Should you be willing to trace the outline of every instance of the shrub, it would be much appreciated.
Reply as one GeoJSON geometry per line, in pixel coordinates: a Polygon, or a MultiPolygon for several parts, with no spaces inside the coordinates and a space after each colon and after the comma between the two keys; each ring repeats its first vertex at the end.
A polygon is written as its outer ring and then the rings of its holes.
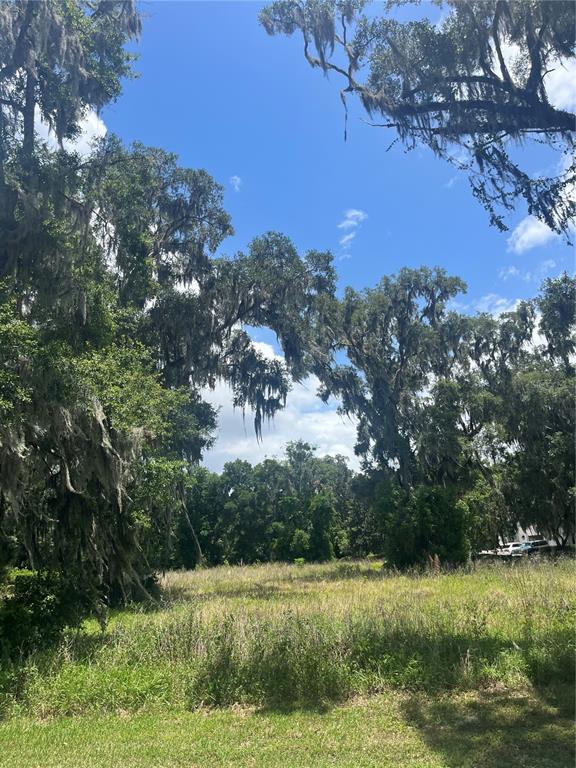
{"type": "Polygon", "coordinates": [[[297,528],[294,532],[291,543],[290,548],[291,553],[295,561],[300,560],[304,561],[309,552],[310,546],[310,536],[308,532],[297,528]]]}
{"type": "Polygon", "coordinates": [[[413,490],[407,498],[395,497],[386,515],[386,527],[385,549],[388,562],[392,565],[402,568],[425,563],[429,557],[439,556],[441,562],[456,565],[466,563],[470,549],[467,535],[465,514],[462,506],[458,504],[450,491],[440,487],[419,486],[413,490]]]}
{"type": "Polygon", "coordinates": [[[44,648],[56,642],[60,637],[65,627],[78,625],[87,613],[89,603],[78,588],[60,574],[46,571],[20,571],[14,573],[7,593],[0,604],[0,647],[4,656],[28,655],[33,650],[44,648]]]}

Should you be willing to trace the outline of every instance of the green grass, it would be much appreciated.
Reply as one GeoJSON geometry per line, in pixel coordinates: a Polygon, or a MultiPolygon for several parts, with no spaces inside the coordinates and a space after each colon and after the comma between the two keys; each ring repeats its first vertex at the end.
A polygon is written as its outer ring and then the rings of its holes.
{"type": "Polygon", "coordinates": [[[1,670],[2,712],[6,722],[0,728],[0,765],[53,766],[109,765],[168,766],[218,765],[351,766],[520,766],[542,768],[573,765],[571,717],[575,636],[574,561],[491,566],[439,575],[385,573],[377,563],[335,563],[324,565],[269,565],[168,574],[163,583],[164,603],[152,612],[135,609],[115,613],[105,634],[91,621],[79,632],[71,632],[58,648],[1,670]]]}
{"type": "Polygon", "coordinates": [[[146,713],[118,717],[110,716],[57,719],[42,723],[17,719],[0,727],[0,766],[8,768],[184,768],[206,767],[319,768],[330,767],[362,768],[572,768],[574,761],[571,719],[562,705],[531,694],[496,693],[492,691],[433,697],[396,692],[384,694],[327,710],[253,711],[235,708],[196,712],[146,713]]]}

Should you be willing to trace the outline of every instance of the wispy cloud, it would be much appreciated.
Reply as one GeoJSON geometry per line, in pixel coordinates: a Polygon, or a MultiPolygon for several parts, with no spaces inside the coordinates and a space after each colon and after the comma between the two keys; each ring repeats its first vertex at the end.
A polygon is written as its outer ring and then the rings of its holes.
{"type": "Polygon", "coordinates": [[[522,270],[514,266],[506,266],[501,268],[498,273],[499,278],[505,282],[510,279],[518,279],[527,282],[539,283],[553,270],[557,267],[557,262],[552,259],[546,259],[538,265],[532,270],[522,270]]]}
{"type": "Polygon", "coordinates": [[[540,265],[540,270],[546,272],[550,271],[556,268],[558,266],[557,265],[556,261],[552,259],[550,259],[543,261],[540,265]]]}
{"type": "Polygon", "coordinates": [[[455,175],[451,177],[443,184],[444,188],[449,189],[453,188],[458,182],[460,180],[460,176],[455,175]]]}
{"type": "Polygon", "coordinates": [[[523,253],[536,247],[543,246],[559,236],[543,222],[531,215],[523,219],[513,231],[508,240],[508,250],[517,254],[523,253]]]}
{"type": "Polygon", "coordinates": [[[454,312],[461,313],[468,312],[471,308],[469,302],[464,302],[460,300],[454,299],[449,299],[446,305],[447,312],[454,312]]]}
{"type": "Polygon", "coordinates": [[[362,210],[356,209],[347,209],[344,213],[344,218],[337,226],[341,229],[350,229],[358,227],[360,224],[368,218],[368,214],[362,210]]]}
{"type": "Polygon", "coordinates": [[[510,299],[494,293],[489,293],[479,299],[475,307],[478,312],[491,314],[495,316],[514,310],[518,304],[519,300],[517,299],[510,299]]]}
{"type": "Polygon", "coordinates": [[[346,234],[341,238],[339,242],[341,246],[346,247],[348,247],[351,243],[355,237],[356,233],[357,232],[353,231],[346,234]]]}
{"type": "Polygon", "coordinates": [[[229,182],[235,192],[239,192],[243,183],[241,178],[237,175],[234,175],[230,177],[229,182]]]}
{"type": "Polygon", "coordinates": [[[350,248],[359,228],[368,217],[367,213],[359,209],[350,208],[344,211],[344,218],[337,225],[338,229],[345,230],[339,241],[342,251],[340,260],[350,258],[350,248]]]}
{"type": "Polygon", "coordinates": [[[519,277],[521,274],[520,270],[514,266],[507,266],[501,268],[498,273],[499,278],[504,281],[512,278],[519,277]]]}

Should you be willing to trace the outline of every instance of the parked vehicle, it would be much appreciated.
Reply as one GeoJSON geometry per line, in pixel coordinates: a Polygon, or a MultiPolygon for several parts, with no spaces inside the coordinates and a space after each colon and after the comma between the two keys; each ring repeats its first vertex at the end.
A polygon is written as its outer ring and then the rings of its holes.
{"type": "Polygon", "coordinates": [[[549,551],[550,550],[550,546],[547,540],[543,539],[536,539],[525,542],[522,544],[523,552],[528,555],[533,554],[549,551]]]}
{"type": "Polygon", "coordinates": [[[521,556],[525,553],[522,550],[522,543],[518,542],[508,542],[502,547],[497,550],[497,555],[501,557],[516,557],[521,556]]]}
{"type": "Polygon", "coordinates": [[[483,550],[477,553],[477,556],[482,558],[499,557],[521,557],[550,551],[551,547],[548,541],[544,539],[535,539],[522,542],[515,541],[511,542],[507,542],[502,546],[494,550],[483,550]]]}
{"type": "Polygon", "coordinates": [[[483,550],[477,553],[477,557],[482,557],[486,558],[490,557],[494,557],[498,554],[497,550],[483,550]]]}

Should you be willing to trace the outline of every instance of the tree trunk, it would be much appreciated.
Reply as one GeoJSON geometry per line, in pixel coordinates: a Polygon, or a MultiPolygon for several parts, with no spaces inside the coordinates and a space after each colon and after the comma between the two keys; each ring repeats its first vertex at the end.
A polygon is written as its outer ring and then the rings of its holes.
{"type": "Polygon", "coordinates": [[[196,558],[196,564],[199,566],[204,566],[206,562],[205,558],[202,552],[199,540],[190,519],[187,508],[185,503],[183,501],[182,505],[184,516],[193,538],[195,550],[196,558]]]}
{"type": "Polygon", "coordinates": [[[34,153],[35,135],[34,127],[35,117],[36,91],[37,79],[33,72],[28,70],[27,75],[25,93],[25,103],[23,113],[23,134],[22,157],[23,164],[28,181],[30,180],[32,161],[34,153]]]}

